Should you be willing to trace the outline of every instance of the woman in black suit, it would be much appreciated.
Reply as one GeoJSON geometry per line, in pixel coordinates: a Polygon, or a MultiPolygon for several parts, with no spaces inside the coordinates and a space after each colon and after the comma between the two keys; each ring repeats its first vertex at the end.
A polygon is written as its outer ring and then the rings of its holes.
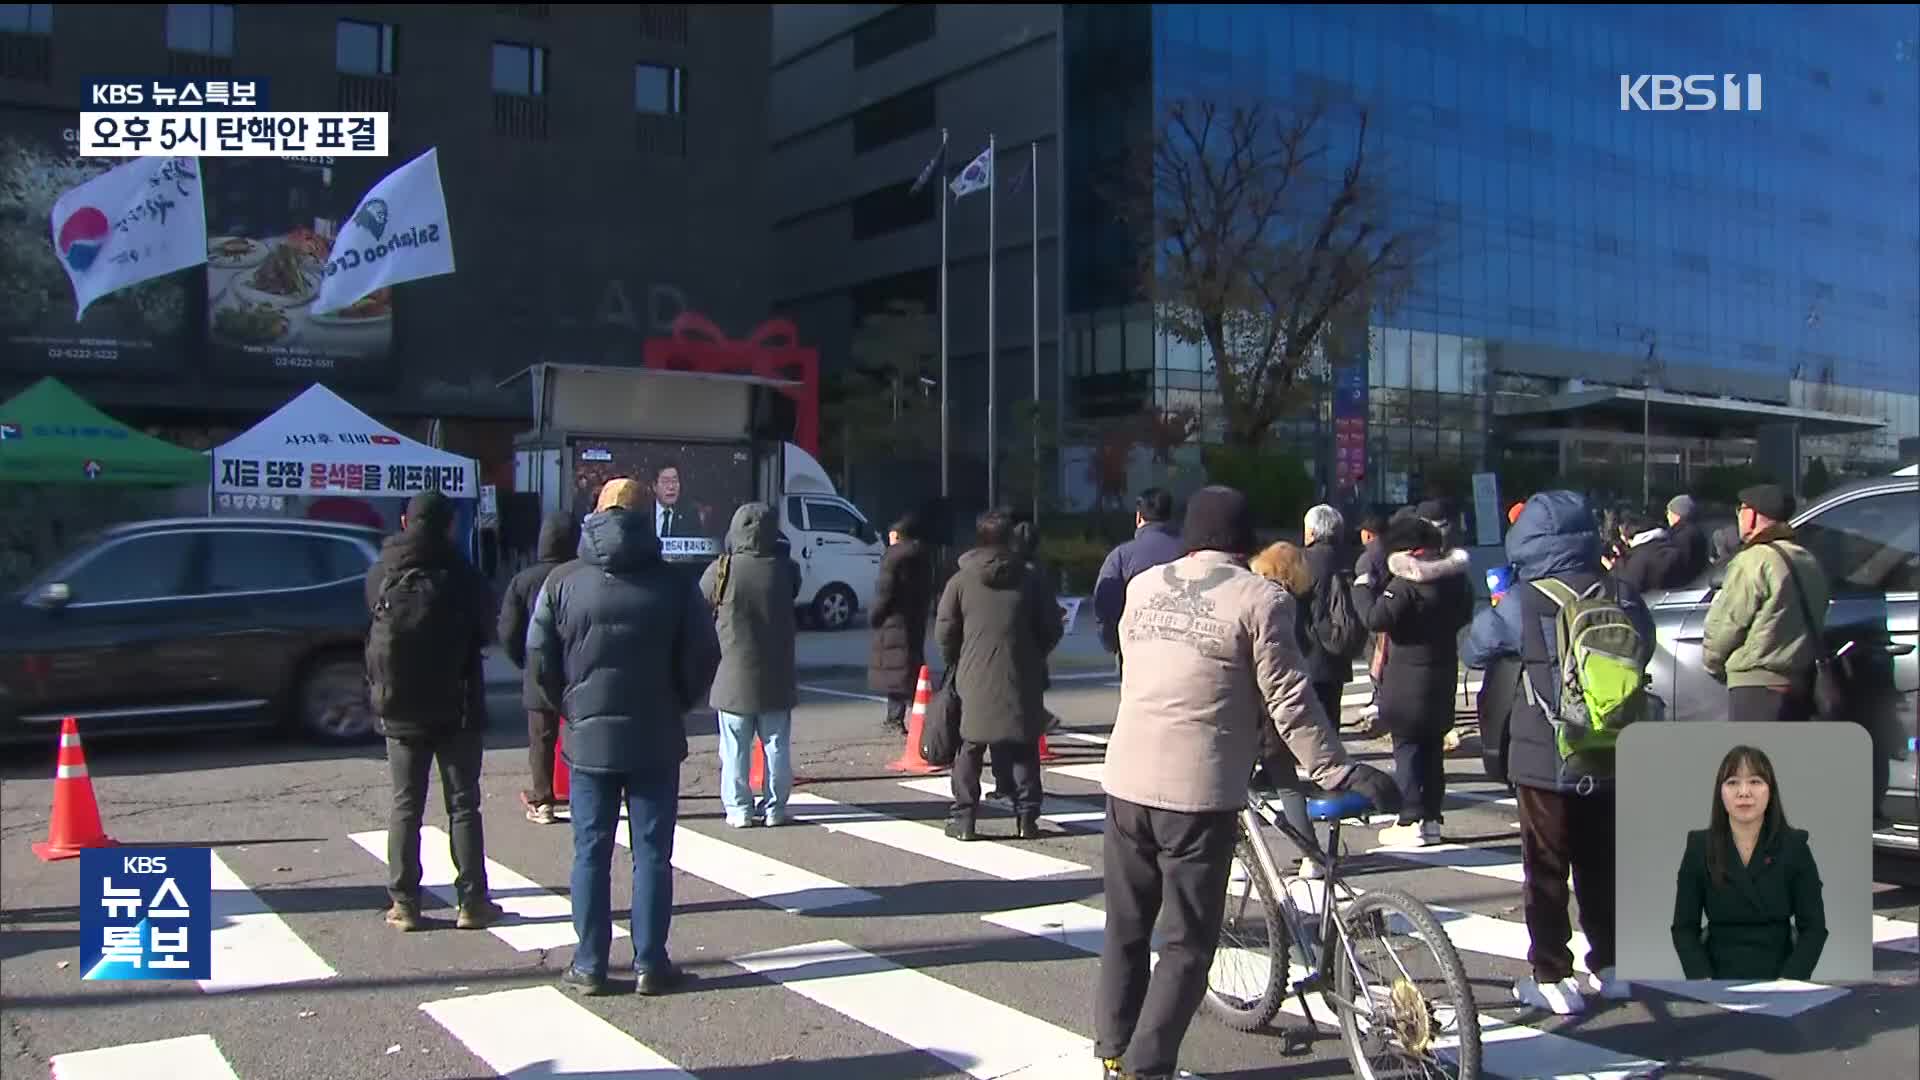
{"type": "Polygon", "coordinates": [[[1709,828],[1690,832],[1678,875],[1672,938],[1687,979],[1810,980],[1827,938],[1821,882],[1806,831],[1789,827],[1773,767],[1765,752],[1747,745],[1730,749],[1718,769],[1709,828]]]}

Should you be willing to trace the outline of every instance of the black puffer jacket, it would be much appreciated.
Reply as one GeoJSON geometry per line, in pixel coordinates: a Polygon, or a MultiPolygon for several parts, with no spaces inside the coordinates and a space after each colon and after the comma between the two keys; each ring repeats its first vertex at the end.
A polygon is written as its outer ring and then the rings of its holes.
{"type": "Polygon", "coordinates": [[[1036,741],[1049,721],[1044,701],[1048,656],[1064,634],[1057,608],[1050,605],[1045,586],[1032,575],[1018,556],[1005,547],[976,548],[964,554],[939,603],[936,633],[949,678],[953,680],[961,703],[961,735],[967,742],[1036,741]]]}
{"type": "Polygon", "coordinates": [[[645,773],[676,765],[687,757],[684,715],[707,697],[720,659],[711,610],[687,576],[665,563],[648,512],[615,511],[591,514],[584,523],[578,559],[554,570],[541,590],[532,617],[528,648],[532,675],[566,718],[564,753],[572,767],[588,772],[645,773]]]}
{"type": "MultiPolygon", "coordinates": [[[[417,525],[385,539],[379,557],[369,569],[364,586],[368,610],[374,611],[387,577],[412,569],[446,573],[446,586],[439,595],[440,601],[460,608],[448,621],[472,628],[464,666],[434,674],[446,678],[446,693],[443,699],[436,690],[434,700],[444,702],[431,709],[378,717],[379,731],[387,737],[411,738],[486,726],[485,690],[482,652],[491,641],[491,588],[442,531],[417,525]]],[[[375,700],[385,696],[374,690],[375,700]]]]}
{"type": "Polygon", "coordinates": [[[1686,553],[1665,530],[1651,530],[1639,536],[1627,538],[1625,555],[1612,569],[1612,576],[1641,594],[1684,586],[1692,579],[1687,570],[1686,553]]]}
{"type": "Polygon", "coordinates": [[[1458,687],[1458,631],[1473,619],[1473,591],[1466,576],[1472,562],[1466,550],[1454,548],[1433,556],[1409,551],[1395,552],[1386,559],[1392,578],[1372,603],[1360,594],[1355,596],[1369,630],[1387,635],[1387,657],[1376,699],[1382,724],[1402,738],[1437,738],[1453,727],[1453,699],[1458,687]]]}
{"type": "MultiPolygon", "coordinates": [[[[526,639],[534,601],[552,570],[570,559],[578,546],[572,516],[564,512],[555,512],[544,519],[539,536],[535,562],[515,575],[508,584],[501,604],[496,631],[501,650],[518,668],[527,669],[526,639]]],[[[530,711],[558,711],[531,677],[523,677],[523,706],[530,711]]]]}
{"type": "MultiPolygon", "coordinates": [[[[1333,541],[1319,540],[1303,548],[1304,559],[1312,575],[1312,587],[1308,596],[1297,598],[1303,623],[1310,625],[1316,607],[1324,607],[1326,590],[1336,585],[1336,570],[1343,569],[1340,550],[1333,541]]],[[[1337,684],[1343,686],[1352,679],[1352,659],[1330,655],[1309,632],[1303,645],[1305,652],[1309,680],[1315,684],[1337,684]]]]}
{"type": "Polygon", "coordinates": [[[933,601],[933,569],[930,554],[919,540],[905,539],[886,550],[869,610],[873,631],[868,672],[869,689],[887,695],[910,695],[916,691],[919,669],[926,663],[926,634],[933,601]]]}

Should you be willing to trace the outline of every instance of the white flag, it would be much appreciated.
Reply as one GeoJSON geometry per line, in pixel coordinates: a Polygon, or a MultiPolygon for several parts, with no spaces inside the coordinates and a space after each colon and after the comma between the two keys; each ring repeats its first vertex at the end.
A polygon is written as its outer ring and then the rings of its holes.
{"type": "Polygon", "coordinates": [[[447,212],[437,164],[437,150],[430,150],[385,177],[368,192],[335,238],[323,281],[312,311],[323,314],[344,309],[379,289],[400,282],[453,273],[455,264],[447,212]]]}
{"type": "Polygon", "coordinates": [[[966,166],[950,186],[955,198],[960,198],[989,187],[992,177],[992,146],[984,150],[966,166]]]}
{"type": "Polygon", "coordinates": [[[54,204],[50,222],[54,250],[72,284],[77,304],[76,323],[96,299],[133,284],[207,262],[205,206],[198,161],[188,157],[141,157],[114,168],[64,193],[54,204]]]}

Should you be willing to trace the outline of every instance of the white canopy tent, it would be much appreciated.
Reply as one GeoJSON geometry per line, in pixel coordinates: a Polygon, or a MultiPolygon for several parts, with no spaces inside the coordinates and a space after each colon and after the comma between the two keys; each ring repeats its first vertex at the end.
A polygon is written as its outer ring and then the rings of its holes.
{"type": "Polygon", "coordinates": [[[479,497],[478,469],[473,459],[445,452],[403,436],[380,424],[317,382],[259,424],[211,452],[212,489],[217,509],[227,512],[281,511],[289,500],[340,496],[357,499],[406,498],[424,490],[439,490],[452,499],[474,501],[479,497]]]}

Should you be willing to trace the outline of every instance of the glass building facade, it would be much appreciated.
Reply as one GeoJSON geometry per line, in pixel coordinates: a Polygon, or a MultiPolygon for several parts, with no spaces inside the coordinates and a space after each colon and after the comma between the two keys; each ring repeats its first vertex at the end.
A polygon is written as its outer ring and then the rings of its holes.
{"type": "MultiPolygon", "coordinates": [[[[1154,333],[1150,310],[1113,278],[1133,241],[1098,194],[1097,177],[1151,139],[1158,111],[1177,100],[1329,102],[1333,146],[1361,107],[1368,109],[1370,154],[1385,162],[1394,212],[1439,239],[1411,295],[1393,311],[1376,313],[1367,360],[1369,483],[1374,498],[1395,499],[1398,479],[1427,459],[1485,463],[1495,436],[1507,452],[1554,443],[1553,427],[1607,426],[1590,418],[1511,424],[1507,406],[1595,384],[1634,386],[1882,419],[1887,427],[1857,446],[1891,458],[1894,440],[1920,430],[1920,62],[1920,7],[1432,5],[1328,6],[1157,5],[1119,10],[1075,6],[1067,18],[1068,248],[1069,361],[1084,416],[1119,410],[1126,394],[1150,392],[1162,406],[1206,401],[1211,386],[1202,352],[1154,333]],[[1621,75],[1758,74],[1765,85],[1761,111],[1644,111],[1622,109],[1621,75]]],[[[1734,425],[1690,424],[1677,415],[1653,461],[1695,466],[1745,454],[1734,425]]],[[[1310,414],[1282,424],[1281,441],[1318,439],[1325,421],[1310,414]]],[[[1609,439],[1594,437],[1575,456],[1607,458],[1609,439]]],[[[1621,446],[1638,455],[1638,422],[1621,446]]]]}

